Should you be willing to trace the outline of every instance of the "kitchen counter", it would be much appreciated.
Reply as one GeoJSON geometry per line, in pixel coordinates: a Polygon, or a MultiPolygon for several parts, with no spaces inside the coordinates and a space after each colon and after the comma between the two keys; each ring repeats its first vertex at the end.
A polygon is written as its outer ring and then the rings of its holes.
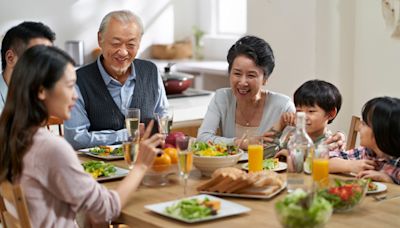
{"type": "Polygon", "coordinates": [[[181,131],[187,134],[195,137],[197,134],[197,130],[201,123],[206,113],[209,104],[214,95],[214,91],[208,95],[191,97],[179,98],[168,99],[170,105],[173,109],[174,113],[172,131],[181,131]]]}
{"type": "Polygon", "coordinates": [[[222,76],[227,76],[228,67],[228,63],[226,61],[206,60],[195,60],[189,59],[177,60],[171,59],[173,60],[165,60],[151,59],[149,60],[155,63],[161,72],[163,72],[165,67],[169,63],[176,63],[172,67],[173,71],[185,72],[193,74],[206,74],[222,76]]]}

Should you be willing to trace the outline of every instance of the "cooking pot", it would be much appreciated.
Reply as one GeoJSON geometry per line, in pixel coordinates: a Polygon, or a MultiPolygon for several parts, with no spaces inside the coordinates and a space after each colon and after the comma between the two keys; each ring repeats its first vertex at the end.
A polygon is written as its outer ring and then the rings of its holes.
{"type": "Polygon", "coordinates": [[[164,73],[162,75],[164,85],[166,92],[166,94],[176,94],[181,93],[185,90],[191,86],[194,76],[189,74],[177,72],[171,72],[170,69],[173,64],[169,63],[164,69],[164,73]]]}

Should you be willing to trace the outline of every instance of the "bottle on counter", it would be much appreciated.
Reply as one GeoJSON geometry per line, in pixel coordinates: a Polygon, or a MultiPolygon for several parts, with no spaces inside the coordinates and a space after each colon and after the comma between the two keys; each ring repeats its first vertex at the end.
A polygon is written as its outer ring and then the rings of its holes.
{"type": "Polygon", "coordinates": [[[298,188],[300,188],[307,192],[307,191],[311,190],[311,184],[305,181],[304,174],[305,159],[307,158],[309,153],[312,153],[314,145],[311,139],[308,135],[305,128],[306,116],[304,112],[296,112],[296,129],[294,133],[289,140],[288,145],[289,155],[287,159],[288,166],[287,173],[287,184],[288,192],[291,192],[298,188]]]}

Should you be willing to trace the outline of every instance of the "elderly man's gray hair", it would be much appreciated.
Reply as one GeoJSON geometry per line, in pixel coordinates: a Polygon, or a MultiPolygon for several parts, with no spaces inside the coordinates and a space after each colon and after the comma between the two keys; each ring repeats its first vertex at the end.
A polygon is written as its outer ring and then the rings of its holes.
{"type": "Polygon", "coordinates": [[[98,33],[104,34],[105,30],[106,30],[110,20],[113,18],[119,21],[124,22],[135,22],[139,27],[141,31],[141,35],[143,35],[144,31],[143,24],[139,16],[138,16],[131,11],[127,10],[122,10],[118,11],[113,11],[109,13],[102,19],[99,29],[98,33]]]}

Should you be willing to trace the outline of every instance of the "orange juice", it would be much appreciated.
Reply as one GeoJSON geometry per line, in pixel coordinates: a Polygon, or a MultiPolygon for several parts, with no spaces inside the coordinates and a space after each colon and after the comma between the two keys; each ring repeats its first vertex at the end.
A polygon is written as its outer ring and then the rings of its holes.
{"type": "Polygon", "coordinates": [[[263,169],[263,146],[261,145],[254,144],[252,145],[248,145],[248,166],[249,172],[255,172],[262,171],[263,169]]]}
{"type": "Polygon", "coordinates": [[[312,168],[312,173],[313,179],[316,184],[321,187],[325,187],[328,186],[329,182],[329,178],[328,180],[329,174],[329,163],[328,159],[321,159],[315,158],[313,159],[312,168]]]}

